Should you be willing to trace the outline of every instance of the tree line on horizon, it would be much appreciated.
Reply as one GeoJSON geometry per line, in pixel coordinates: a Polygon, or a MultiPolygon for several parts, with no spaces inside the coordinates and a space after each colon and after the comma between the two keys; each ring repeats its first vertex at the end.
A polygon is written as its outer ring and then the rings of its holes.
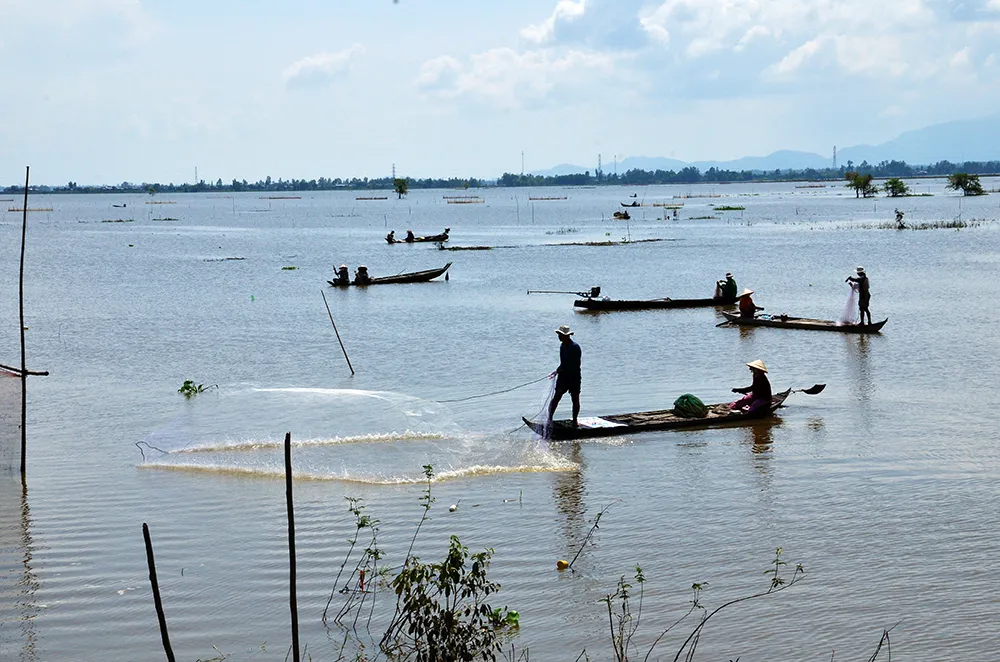
{"type": "MultiPolygon", "coordinates": [[[[847,175],[869,175],[873,178],[905,178],[921,176],[949,176],[959,172],[974,175],[990,175],[1000,173],[1000,161],[954,163],[944,160],[925,166],[912,166],[902,161],[884,161],[873,165],[864,160],[859,166],[850,161],[838,168],[815,169],[733,170],[712,167],[703,172],[693,165],[676,171],[631,169],[623,173],[589,172],[561,175],[504,174],[494,181],[475,178],[333,178],[274,180],[269,176],[256,182],[234,179],[226,184],[219,178],[214,184],[203,180],[193,184],[134,183],[126,181],[115,185],[81,185],[72,181],[63,186],[30,186],[29,190],[40,193],[150,193],[235,192],[291,192],[341,190],[398,190],[398,181],[405,181],[408,189],[461,189],[487,187],[639,185],[785,181],[827,181],[844,180],[847,175]]],[[[23,184],[2,188],[4,193],[13,194],[25,192],[23,184]]]]}

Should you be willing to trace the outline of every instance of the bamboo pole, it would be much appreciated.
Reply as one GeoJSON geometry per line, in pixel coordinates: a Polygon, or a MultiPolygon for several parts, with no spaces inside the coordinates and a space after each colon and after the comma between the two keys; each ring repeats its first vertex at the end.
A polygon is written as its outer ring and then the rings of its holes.
{"type": "Polygon", "coordinates": [[[329,317],[334,329],[339,343],[344,354],[345,358],[353,376],[355,375],[355,371],[354,371],[347,353],[336,326],[327,300],[325,296],[325,292],[321,290],[321,292],[329,317]]]}
{"type": "Polygon", "coordinates": [[[291,453],[291,433],[287,432],[285,437],[284,446],[286,489],[286,502],[288,525],[288,541],[290,561],[290,610],[292,634],[292,656],[293,662],[299,662],[300,658],[299,651],[299,640],[296,583],[296,563],[292,476],[291,453]]]}
{"type": "Polygon", "coordinates": [[[23,212],[21,245],[19,275],[19,293],[20,353],[21,363],[20,367],[21,387],[21,446],[20,471],[23,483],[26,476],[26,418],[27,384],[26,349],[24,319],[24,271],[29,182],[30,174],[30,166],[26,166],[23,212]]]}
{"type": "Polygon", "coordinates": [[[145,545],[149,575],[151,585],[158,619],[162,642],[168,662],[175,662],[175,658],[169,640],[168,631],[162,604],[159,589],[152,546],[148,526],[145,522],[142,526],[145,545]]]}

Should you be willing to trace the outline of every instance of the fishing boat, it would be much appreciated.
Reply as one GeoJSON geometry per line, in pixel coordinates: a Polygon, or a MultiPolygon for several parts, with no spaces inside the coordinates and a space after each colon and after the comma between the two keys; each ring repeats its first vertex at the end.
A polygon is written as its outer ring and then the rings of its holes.
{"type": "Polygon", "coordinates": [[[450,261],[444,267],[415,272],[403,273],[391,276],[387,276],[370,278],[367,282],[359,283],[355,281],[348,283],[332,280],[327,280],[331,286],[342,287],[350,285],[363,286],[381,284],[414,283],[419,282],[426,282],[445,274],[452,264],[450,261]]]}
{"type": "MultiPolygon", "coordinates": [[[[575,427],[569,419],[555,420],[548,425],[523,418],[525,425],[544,438],[552,440],[569,440],[594,437],[619,436],[639,432],[678,429],[700,429],[758,419],[770,416],[780,407],[791,393],[791,389],[772,395],[772,403],[769,409],[759,411],[751,415],[739,410],[730,409],[731,402],[708,405],[708,414],[704,417],[683,417],[673,409],[658,410],[596,417],[580,417],[575,427]]],[[[817,392],[823,389],[818,386],[808,390],[817,392]]]]}
{"type": "Polygon", "coordinates": [[[844,324],[834,321],[794,317],[786,315],[763,315],[752,318],[744,318],[737,314],[722,311],[728,322],[745,326],[765,326],[783,328],[845,332],[846,333],[869,334],[879,333],[888,320],[887,318],[879,322],[870,324],[844,324]]]}
{"type": "Polygon", "coordinates": [[[446,228],[443,232],[435,235],[425,236],[412,236],[408,235],[402,239],[395,238],[394,233],[390,233],[386,238],[387,243],[393,244],[404,243],[444,242],[449,241],[450,228],[446,228]]]}
{"type": "Polygon", "coordinates": [[[626,211],[615,211],[613,214],[613,218],[619,220],[630,220],[630,214],[626,211]]]}
{"type": "Polygon", "coordinates": [[[638,201],[634,201],[630,203],[628,203],[620,202],[620,206],[628,208],[631,207],[640,207],[641,205],[638,201]]]}
{"type": "Polygon", "coordinates": [[[728,300],[720,298],[686,299],[673,299],[665,297],[656,299],[640,300],[622,300],[590,298],[574,300],[574,306],[592,311],[618,311],[687,308],[722,306],[731,306],[736,304],[735,300],[728,300]]]}

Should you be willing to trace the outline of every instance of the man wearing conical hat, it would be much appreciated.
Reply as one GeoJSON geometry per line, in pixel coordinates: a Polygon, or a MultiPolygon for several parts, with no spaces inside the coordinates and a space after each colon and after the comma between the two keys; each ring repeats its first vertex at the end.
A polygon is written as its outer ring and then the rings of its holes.
{"type": "Polygon", "coordinates": [[[856,289],[858,293],[859,319],[859,324],[864,324],[866,314],[868,319],[868,324],[872,323],[871,313],[869,309],[870,297],[870,283],[863,267],[859,265],[856,269],[856,275],[848,277],[844,282],[850,282],[856,289]]]}
{"type": "Polygon", "coordinates": [[[560,366],[550,374],[550,378],[555,377],[556,381],[555,391],[549,406],[548,415],[549,422],[553,419],[554,413],[564,393],[569,392],[572,400],[572,424],[576,427],[580,407],[581,363],[582,351],[578,344],[572,340],[573,333],[568,325],[562,325],[555,331],[561,342],[560,351],[560,366]]]}
{"type": "Polygon", "coordinates": [[[745,318],[754,318],[757,310],[763,310],[763,308],[756,305],[752,298],[754,291],[746,288],[739,294],[738,301],[740,317],[745,318]]]}
{"type": "Polygon", "coordinates": [[[769,409],[772,402],[772,393],[771,386],[767,377],[767,368],[763,361],[758,359],[746,364],[753,376],[752,384],[748,387],[732,388],[732,392],[745,394],[743,398],[731,404],[732,409],[739,409],[750,415],[769,409]]]}

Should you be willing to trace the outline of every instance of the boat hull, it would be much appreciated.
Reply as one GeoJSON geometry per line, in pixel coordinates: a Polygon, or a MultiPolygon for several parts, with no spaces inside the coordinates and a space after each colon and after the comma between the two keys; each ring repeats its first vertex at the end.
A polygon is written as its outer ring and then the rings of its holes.
{"type": "Polygon", "coordinates": [[[672,299],[668,298],[645,300],[608,300],[587,298],[574,301],[574,307],[595,311],[618,311],[685,308],[726,306],[735,305],[735,301],[711,298],[699,299],[672,299]]]}
{"type": "Polygon", "coordinates": [[[840,324],[834,321],[786,316],[773,316],[749,318],[741,317],[737,314],[722,312],[729,322],[743,326],[764,326],[780,328],[828,331],[859,334],[878,334],[889,318],[873,324],[840,324]]]}
{"type": "Polygon", "coordinates": [[[531,421],[522,417],[525,424],[537,434],[547,439],[556,441],[598,437],[618,436],[640,432],[680,429],[702,429],[756,420],[769,417],[780,407],[791,393],[790,389],[773,395],[771,408],[750,415],[729,409],[731,403],[719,403],[708,406],[709,414],[702,418],[683,417],[675,414],[673,409],[651,411],[578,419],[579,425],[573,426],[570,420],[564,419],[554,421],[547,427],[544,422],[531,421]]]}

